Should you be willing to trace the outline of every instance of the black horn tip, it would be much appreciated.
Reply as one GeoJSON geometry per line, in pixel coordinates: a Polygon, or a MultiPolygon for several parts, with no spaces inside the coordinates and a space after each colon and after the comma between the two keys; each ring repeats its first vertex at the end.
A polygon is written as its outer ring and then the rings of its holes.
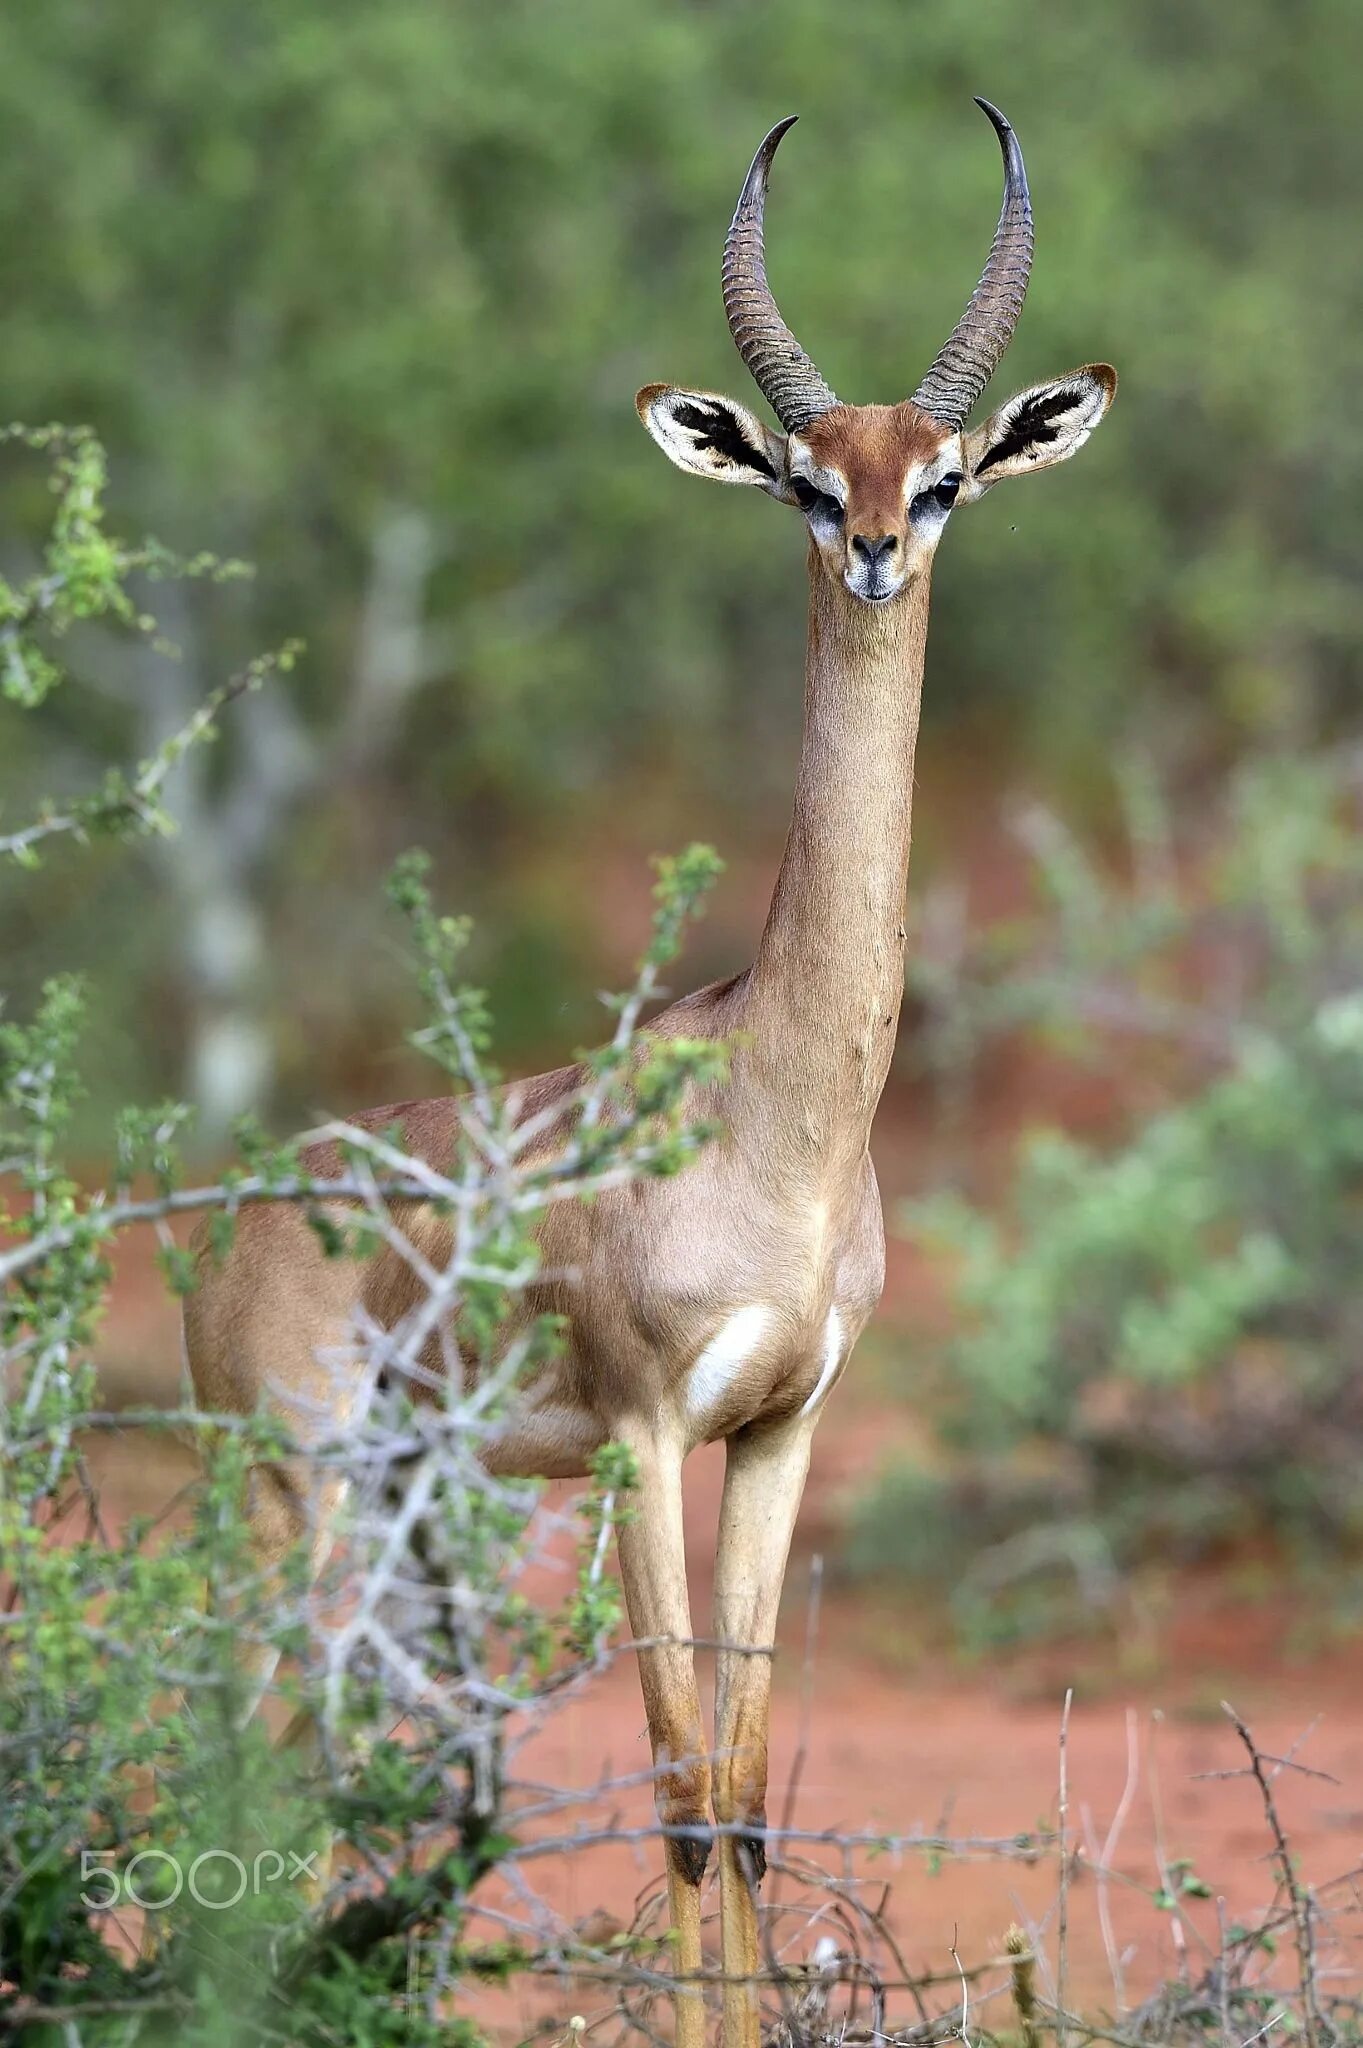
{"type": "Polygon", "coordinates": [[[1020,146],[1016,132],[1002,111],[981,96],[975,96],[975,103],[986,114],[998,137],[1007,168],[1011,176],[1025,183],[1025,173],[1020,146]]]}
{"type": "Polygon", "coordinates": [[[974,102],[987,116],[1002,139],[1013,133],[1012,125],[1002,111],[982,96],[975,95],[974,102]]]}
{"type": "Polygon", "coordinates": [[[785,135],[798,119],[797,115],[792,114],[774,125],[763,140],[755,155],[745,183],[745,189],[758,177],[764,182],[777,148],[785,135]]]}

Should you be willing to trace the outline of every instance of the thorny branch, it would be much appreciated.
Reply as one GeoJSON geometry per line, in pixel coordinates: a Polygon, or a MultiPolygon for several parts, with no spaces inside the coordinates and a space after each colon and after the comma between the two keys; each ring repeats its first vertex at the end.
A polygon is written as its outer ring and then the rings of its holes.
{"type": "Polygon", "coordinates": [[[1323,2025],[1318,2007],[1317,1973],[1312,1922],[1313,1904],[1311,1893],[1300,1881],[1277,1808],[1265,1760],[1245,1722],[1230,1703],[1223,1700],[1222,1707],[1249,1755],[1249,1770],[1257,1783],[1273,1844],[1282,1884],[1290,1903],[1298,1958],[1303,2034],[1308,2048],[1318,2048],[1323,2025]]]}
{"type": "Polygon", "coordinates": [[[0,835],[0,858],[25,858],[43,841],[68,834],[83,842],[92,832],[127,823],[159,831],[165,828],[158,800],[166,779],[190,749],[212,734],[221,713],[238,698],[260,688],[274,670],[287,667],[298,649],[291,642],[274,655],[257,660],[205,697],[183,724],[129,778],[114,774],[97,793],[62,810],[48,809],[22,829],[0,835]]]}

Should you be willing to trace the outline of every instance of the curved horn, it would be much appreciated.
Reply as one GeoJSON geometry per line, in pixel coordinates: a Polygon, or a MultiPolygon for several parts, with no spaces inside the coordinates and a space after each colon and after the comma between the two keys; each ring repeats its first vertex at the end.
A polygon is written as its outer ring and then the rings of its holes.
{"type": "Polygon", "coordinates": [[[961,427],[1007,350],[1021,313],[1027,289],[1034,250],[1034,229],[1025,167],[1016,135],[1002,112],[979,97],[976,102],[991,121],[999,137],[1004,160],[1005,176],[1002,210],[986,266],[962,316],[914,394],[912,402],[947,426],[961,427]]]}
{"type": "Polygon", "coordinates": [[[787,431],[798,431],[840,402],[785,324],[767,282],[764,253],[763,216],[770,166],[778,145],[797,117],[789,117],[773,127],[762,143],[749,169],[725,243],[722,272],[723,296],[730,332],[747,367],[787,431]]]}

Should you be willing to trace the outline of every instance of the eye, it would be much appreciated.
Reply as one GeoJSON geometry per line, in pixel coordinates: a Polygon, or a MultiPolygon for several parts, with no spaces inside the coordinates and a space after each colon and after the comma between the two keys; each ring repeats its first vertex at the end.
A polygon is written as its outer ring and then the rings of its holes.
{"type": "Polygon", "coordinates": [[[841,524],[844,516],[843,508],[837,499],[816,489],[804,477],[796,476],[791,478],[791,488],[797,503],[807,515],[816,516],[832,525],[841,524]]]}
{"type": "Polygon", "coordinates": [[[916,495],[912,501],[911,512],[917,515],[949,511],[956,501],[963,480],[959,473],[951,473],[942,477],[935,486],[916,495]]]}

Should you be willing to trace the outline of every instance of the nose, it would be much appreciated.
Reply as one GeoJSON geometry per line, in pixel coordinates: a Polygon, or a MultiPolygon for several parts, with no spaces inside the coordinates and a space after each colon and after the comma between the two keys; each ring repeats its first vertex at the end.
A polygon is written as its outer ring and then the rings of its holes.
{"type": "Polygon", "coordinates": [[[854,552],[865,560],[869,569],[874,571],[882,560],[888,563],[893,556],[897,546],[897,536],[892,533],[875,536],[857,533],[852,536],[851,546],[854,552]]]}

